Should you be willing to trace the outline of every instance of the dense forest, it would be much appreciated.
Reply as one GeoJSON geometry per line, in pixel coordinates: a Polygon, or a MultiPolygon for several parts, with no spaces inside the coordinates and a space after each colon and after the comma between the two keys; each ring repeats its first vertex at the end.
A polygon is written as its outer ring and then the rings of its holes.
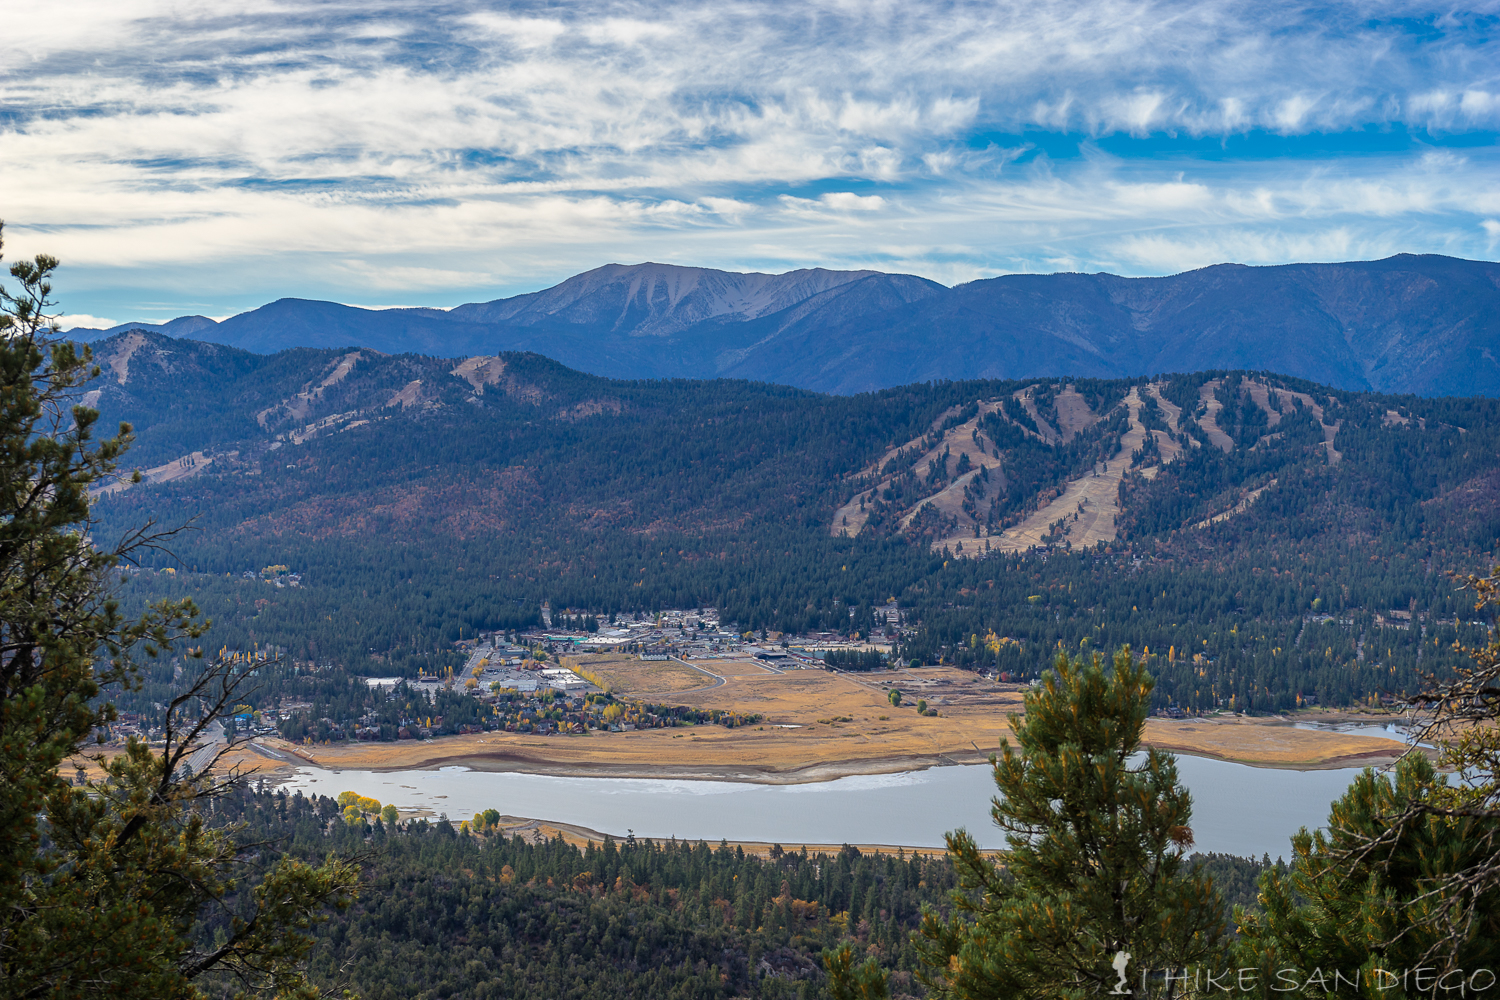
{"type": "MultiPolygon", "coordinates": [[[[344,983],[368,1000],[451,997],[680,998],[756,997],[803,1000],[827,997],[821,950],[849,940],[891,970],[896,991],[922,995],[912,975],[917,959],[910,940],[925,906],[947,910],[957,877],[946,854],[873,854],[848,846],[830,855],[772,849],[768,858],[756,857],[735,846],[629,839],[577,846],[559,838],[532,842],[440,818],[389,824],[378,818],[379,804],[351,824],[335,800],[239,789],[215,801],[213,823],[240,824],[239,838],[274,846],[262,864],[283,854],[314,861],[333,851],[362,857],[366,875],[357,904],[318,927],[311,972],[319,983],[344,983]]],[[[1201,854],[1193,858],[1211,873],[1225,907],[1255,904],[1255,880],[1270,861],[1201,854]]],[[[211,941],[228,913],[208,919],[198,930],[211,941]]]]}
{"type": "MultiPolygon", "coordinates": [[[[1058,650],[1128,645],[1152,653],[1159,707],[1280,711],[1304,705],[1367,705],[1412,690],[1418,671],[1447,669],[1486,629],[1451,575],[1484,570],[1500,526],[1500,405],[1491,400],[1398,398],[1338,391],[1268,374],[1217,372],[1161,377],[1139,416],[1149,435],[1124,478],[1116,539],[1080,550],[1065,546],[981,557],[933,549],[918,517],[906,529],[877,510],[854,538],[831,534],[832,511],[870,483],[870,463],[908,442],[929,443],[980,412],[976,401],[1001,399],[974,431],[1006,483],[989,498],[988,523],[998,532],[1118,447],[1130,382],[1069,382],[1097,419],[1066,442],[1045,443],[1029,426],[1063,427],[1058,383],[943,382],[844,397],[731,381],[618,382],[579,374],[535,355],[508,355],[461,375],[450,360],[328,351],[242,358],[230,349],[159,338],[134,352],[128,378],[108,382],[97,403],[108,419],[135,419],[142,463],[193,450],[215,460],[196,474],[119,491],[96,501],[99,538],[145,522],[189,526],[126,578],[126,605],[191,594],[214,623],[210,648],[282,647],[291,661],[330,667],[325,683],[353,693],[357,675],[411,676],[457,663],[453,642],[480,632],[537,625],[542,605],[602,615],[710,605],[742,629],[868,631],[893,602],[906,621],[895,652],[902,660],[992,668],[1017,680],[1036,676],[1058,650]],[[1195,420],[1204,413],[1210,388],[1229,450],[1212,445],[1195,420]],[[1181,408],[1176,431],[1164,405],[1181,408]]],[[[903,490],[935,490],[963,473],[938,461],[892,473],[903,490]]]]}

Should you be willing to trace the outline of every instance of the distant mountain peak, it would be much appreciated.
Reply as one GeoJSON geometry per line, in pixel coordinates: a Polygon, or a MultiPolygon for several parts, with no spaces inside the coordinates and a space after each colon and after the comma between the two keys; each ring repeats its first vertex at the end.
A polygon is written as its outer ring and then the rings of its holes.
{"type": "Polygon", "coordinates": [[[804,269],[778,274],[724,271],[715,269],[648,262],[634,265],[608,264],[580,274],[546,290],[491,302],[459,306],[449,314],[461,321],[514,323],[529,326],[555,322],[604,326],[611,332],[635,336],[662,336],[677,333],[703,321],[752,320],[790,307],[826,291],[883,272],[804,269]]]}
{"type": "Polygon", "coordinates": [[[289,297],[220,322],[188,316],[165,324],[129,324],[106,331],[72,331],[83,341],[134,328],[216,342],[263,354],[294,347],[374,350],[452,358],[530,350],[585,372],[622,378],[736,377],[835,392],[858,392],[932,379],[1070,377],[1119,378],[1166,371],[1269,370],[1347,389],[1439,395],[1500,395],[1500,264],[1425,254],[1400,254],[1377,261],[1259,266],[1225,263],[1162,277],[1127,278],[1104,273],[1017,274],[969,282],[952,288],[912,275],[810,268],[777,274],[728,271],[655,262],[603,265],[540,291],[451,309],[369,309],[289,297]]]}

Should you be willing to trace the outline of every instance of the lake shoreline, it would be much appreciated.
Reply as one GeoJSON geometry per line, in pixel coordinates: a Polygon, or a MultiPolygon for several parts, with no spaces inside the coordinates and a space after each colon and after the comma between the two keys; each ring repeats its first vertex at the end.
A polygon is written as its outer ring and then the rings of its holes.
{"type": "MultiPolygon", "coordinates": [[[[896,773],[855,775],[822,782],[770,784],[699,777],[554,776],[533,773],[482,771],[460,764],[425,770],[329,770],[301,763],[276,783],[284,792],[334,797],[348,790],[394,806],[404,818],[446,816],[455,824],[490,808],[503,815],[506,835],[530,839],[563,837],[578,844],[610,835],[694,842],[772,845],[833,849],[845,843],[872,848],[942,851],[946,831],[967,828],[984,850],[1004,848],[1004,835],[993,824],[990,807],[996,792],[989,766],[979,765],[933,767],[896,773]]],[[[1199,850],[1241,854],[1285,853],[1289,839],[1301,827],[1315,828],[1326,822],[1328,803],[1345,793],[1359,766],[1305,771],[1251,767],[1203,757],[1178,758],[1179,778],[1194,798],[1194,833],[1199,850]]]]}
{"type": "MultiPolygon", "coordinates": [[[[984,764],[1005,741],[1016,742],[1009,721],[1024,709],[1024,689],[945,666],[859,674],[815,670],[775,670],[752,660],[714,660],[713,667],[725,684],[705,691],[651,691],[673,679],[660,674],[662,664],[602,656],[589,659],[590,667],[611,673],[629,696],[650,703],[666,700],[702,710],[730,710],[755,721],[729,727],[710,723],[548,735],[493,730],[421,740],[297,745],[270,735],[258,740],[261,750],[246,750],[243,760],[265,771],[301,762],[324,768],[387,772],[461,766],[489,772],[516,772],[565,777],[607,777],[730,781],[750,785],[804,785],[862,775],[886,775],[959,765],[984,764]]],[[[1283,770],[1335,770],[1353,765],[1386,764],[1404,751],[1404,744],[1384,736],[1299,728],[1295,722],[1344,723],[1352,713],[1309,712],[1257,717],[1229,714],[1172,718],[1158,715],[1146,721],[1143,744],[1190,756],[1283,770]]]]}
{"type": "MultiPolygon", "coordinates": [[[[349,770],[389,773],[409,771],[434,771],[458,767],[485,773],[513,773],[552,777],[714,781],[773,786],[818,784],[849,777],[913,773],[941,767],[982,765],[988,763],[993,753],[981,751],[857,758],[841,761],[821,761],[792,769],[739,765],[549,760],[521,752],[467,750],[461,753],[437,754],[383,766],[360,761],[329,759],[282,758],[275,766],[259,766],[256,771],[275,782],[279,773],[295,766],[311,766],[334,773],[349,770]]],[[[1142,745],[1184,756],[1242,765],[1256,769],[1304,772],[1348,769],[1352,767],[1383,767],[1394,763],[1404,751],[1399,747],[1332,756],[1318,761],[1286,762],[1239,758],[1199,748],[1154,741],[1142,745]]],[[[256,765],[273,764],[263,756],[246,762],[256,765]]]]}

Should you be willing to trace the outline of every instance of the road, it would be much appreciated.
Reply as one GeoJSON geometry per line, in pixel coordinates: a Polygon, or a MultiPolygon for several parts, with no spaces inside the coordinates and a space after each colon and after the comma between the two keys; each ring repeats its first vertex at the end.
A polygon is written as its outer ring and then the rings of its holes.
{"type": "Polygon", "coordinates": [[[214,759],[227,743],[223,725],[215,719],[202,733],[202,738],[206,741],[185,760],[182,766],[190,769],[192,774],[197,775],[212,764],[214,759]]]}
{"type": "MultiPolygon", "coordinates": [[[[714,683],[695,689],[688,689],[695,692],[709,690],[725,685],[726,680],[723,676],[713,673],[690,661],[672,655],[671,660],[689,667],[713,679],[714,683]]],[[[688,693],[684,691],[674,693],[688,693]]]]}

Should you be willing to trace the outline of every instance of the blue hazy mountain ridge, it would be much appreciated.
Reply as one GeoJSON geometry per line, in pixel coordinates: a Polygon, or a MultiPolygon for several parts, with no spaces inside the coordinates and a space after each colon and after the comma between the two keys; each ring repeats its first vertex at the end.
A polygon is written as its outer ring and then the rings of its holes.
{"type": "Polygon", "coordinates": [[[100,341],[115,334],[137,329],[160,333],[176,338],[190,338],[197,334],[207,334],[199,339],[215,342],[212,332],[218,325],[216,321],[208,317],[193,315],[180,317],[161,324],[137,322],[122,324],[106,329],[95,329],[81,328],[68,331],[72,339],[88,342],[100,341]]]}
{"type": "Polygon", "coordinates": [[[937,378],[1019,377],[1066,374],[1114,378],[1162,372],[1231,369],[1272,371],[1346,389],[1429,395],[1496,395],[1500,388],[1500,265],[1435,256],[1402,255],[1381,261],[1265,267],[1218,265],[1164,278],[1126,278],[1105,274],[1014,275],[962,284],[939,296],[890,311],[879,328],[820,315],[820,337],[785,337],[780,357],[797,371],[839,374],[796,383],[837,392],[937,378]],[[899,364],[901,380],[884,377],[899,364]]]}
{"type": "Polygon", "coordinates": [[[128,322],[105,330],[73,330],[69,336],[93,341],[136,328],[213,342],[265,354],[297,347],[365,347],[384,352],[459,357],[510,350],[533,350],[587,371],[624,377],[696,374],[720,350],[739,347],[735,327],[740,323],[828,298],[859,282],[888,283],[930,294],[942,291],[944,286],[920,278],[869,271],[800,270],[778,275],[730,272],[649,263],[631,266],[610,264],[578,275],[548,289],[491,302],[462,305],[453,309],[367,309],[330,302],[285,298],[218,323],[196,316],[191,330],[178,331],[183,319],[160,325],[128,322]],[[711,338],[675,336],[705,324],[716,334],[711,338]],[[663,371],[664,358],[678,355],[687,372],[663,371]],[[654,338],[647,344],[632,344],[633,338],[654,338]]]}
{"type": "Polygon", "coordinates": [[[164,325],[127,324],[104,331],[72,331],[81,340],[139,327],[269,354],[293,347],[364,347],[384,352],[459,357],[529,349],[580,370],[619,378],[736,377],[846,394],[931,379],[1010,378],[1056,375],[1131,377],[1158,372],[1232,369],[1272,371],[1342,388],[1425,395],[1500,395],[1500,264],[1431,255],[1399,255],[1384,260],[1254,267],[1226,263],[1155,279],[1104,274],[1010,275],[949,287],[912,275],[809,269],[774,275],[655,264],[605,265],[538,292],[451,309],[371,309],[287,298],[216,324],[202,317],[185,317],[164,325]]]}
{"type": "Polygon", "coordinates": [[[779,274],[725,272],[712,269],[647,263],[633,266],[610,264],[578,275],[548,289],[494,302],[459,306],[449,314],[458,321],[534,326],[580,326],[634,335],[670,335],[709,320],[750,320],[785,310],[838,287],[869,278],[890,278],[884,272],[807,269],[779,274]]]}

